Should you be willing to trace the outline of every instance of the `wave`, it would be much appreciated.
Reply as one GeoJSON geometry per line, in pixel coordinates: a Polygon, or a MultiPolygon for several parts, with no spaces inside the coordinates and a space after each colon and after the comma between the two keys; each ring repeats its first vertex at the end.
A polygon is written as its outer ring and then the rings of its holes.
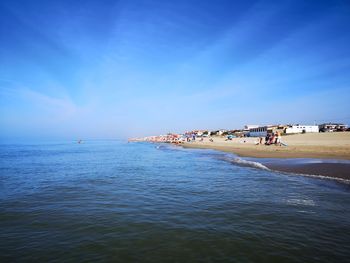
{"type": "Polygon", "coordinates": [[[258,162],[245,160],[236,156],[232,154],[225,154],[222,157],[222,153],[218,151],[210,149],[186,149],[186,148],[169,145],[157,145],[155,148],[159,150],[174,151],[186,151],[184,152],[193,151],[191,152],[196,151],[201,152],[205,155],[207,156],[211,156],[215,158],[224,160],[236,165],[246,167],[250,167],[258,169],[266,170],[270,170],[269,168],[258,162]]]}
{"type": "MultiPolygon", "coordinates": [[[[289,171],[285,171],[278,169],[270,168],[259,162],[255,160],[247,160],[239,157],[234,154],[229,154],[225,153],[225,154],[219,151],[206,149],[208,150],[200,149],[188,149],[181,147],[170,145],[157,145],[156,148],[157,149],[165,151],[184,151],[186,152],[191,151],[202,152],[205,156],[210,156],[216,159],[220,159],[235,165],[243,167],[248,167],[262,170],[275,172],[280,173],[287,175],[295,175],[320,179],[334,180],[343,183],[350,184],[350,180],[345,178],[316,174],[308,173],[304,173],[289,171]]],[[[316,163],[323,163],[329,160],[307,159],[303,159],[303,163],[309,164],[316,163]]],[[[347,163],[350,161],[336,160],[330,160],[330,163],[347,163]]],[[[302,160],[297,159],[293,159],[294,162],[302,160]]],[[[288,159],[289,163],[291,161],[288,159]]],[[[282,160],[277,160],[280,162],[282,160]]]]}
{"type": "Polygon", "coordinates": [[[235,165],[254,168],[259,169],[281,173],[287,175],[291,175],[308,177],[327,180],[333,180],[344,183],[349,184],[350,184],[350,180],[342,178],[323,175],[313,174],[302,173],[296,172],[291,172],[283,171],[276,169],[271,169],[267,167],[261,163],[255,161],[251,161],[240,158],[237,157],[232,159],[232,155],[231,157],[225,157],[224,159],[235,165]]]}
{"type": "Polygon", "coordinates": [[[299,205],[304,206],[316,206],[315,202],[313,201],[315,200],[310,199],[306,199],[290,198],[292,199],[287,199],[286,202],[287,204],[292,205],[301,206],[299,205]]]}
{"type": "Polygon", "coordinates": [[[159,144],[155,146],[156,149],[168,151],[169,149],[169,151],[173,151],[177,149],[173,146],[169,144],[159,144]]]}
{"type": "Polygon", "coordinates": [[[233,158],[235,159],[231,159],[230,162],[237,165],[246,167],[250,167],[265,170],[270,170],[270,169],[261,163],[253,161],[250,161],[239,158],[233,158]]]}
{"type": "Polygon", "coordinates": [[[289,172],[282,171],[276,170],[271,170],[273,171],[288,175],[293,176],[301,176],[315,178],[317,179],[330,180],[336,181],[350,185],[350,180],[348,179],[344,179],[344,178],[328,176],[324,175],[310,174],[305,173],[289,172]]]}

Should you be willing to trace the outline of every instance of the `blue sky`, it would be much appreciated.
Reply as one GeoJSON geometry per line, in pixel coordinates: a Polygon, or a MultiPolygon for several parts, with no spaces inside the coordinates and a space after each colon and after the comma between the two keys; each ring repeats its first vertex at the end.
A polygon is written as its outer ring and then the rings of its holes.
{"type": "Polygon", "coordinates": [[[350,122],[349,102],[350,98],[350,1],[241,1],[219,0],[215,1],[193,0],[168,1],[164,0],[94,1],[31,1],[1,0],[0,5],[0,138],[62,138],[66,139],[85,138],[118,138],[165,133],[171,131],[179,132],[191,129],[240,128],[246,124],[295,123],[308,123],[331,121],[350,122]]]}

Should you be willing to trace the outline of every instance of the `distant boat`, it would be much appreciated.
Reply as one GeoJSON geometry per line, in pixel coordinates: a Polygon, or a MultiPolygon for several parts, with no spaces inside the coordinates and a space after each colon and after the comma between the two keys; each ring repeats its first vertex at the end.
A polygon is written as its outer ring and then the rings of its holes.
{"type": "Polygon", "coordinates": [[[82,142],[82,140],[78,140],[78,144],[81,144],[82,142]]]}

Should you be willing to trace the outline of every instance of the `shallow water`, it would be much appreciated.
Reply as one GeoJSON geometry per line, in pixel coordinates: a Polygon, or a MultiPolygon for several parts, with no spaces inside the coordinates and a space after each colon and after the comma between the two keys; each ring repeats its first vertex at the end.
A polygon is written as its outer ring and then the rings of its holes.
{"type": "Polygon", "coordinates": [[[255,164],[256,167],[261,166],[273,170],[282,171],[287,172],[291,174],[302,175],[311,177],[326,178],[339,181],[345,183],[350,184],[350,160],[322,159],[298,158],[289,159],[279,158],[280,159],[272,158],[249,158],[247,157],[242,160],[239,158],[234,159],[234,162],[240,163],[250,163],[255,164]]]}
{"type": "Polygon", "coordinates": [[[236,156],[213,151],[184,149],[165,145],[111,141],[88,141],[82,144],[70,143],[53,143],[10,145],[0,144],[0,261],[69,261],[166,262],[347,262],[350,255],[350,186],[336,181],[289,175],[255,167],[248,164],[242,165],[229,161],[236,156]]]}

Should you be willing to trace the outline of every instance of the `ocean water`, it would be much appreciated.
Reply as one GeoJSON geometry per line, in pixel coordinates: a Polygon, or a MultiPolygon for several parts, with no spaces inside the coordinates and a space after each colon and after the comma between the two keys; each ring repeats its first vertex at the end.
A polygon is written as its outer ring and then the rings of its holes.
{"type": "Polygon", "coordinates": [[[248,161],[232,162],[233,155],[207,150],[184,149],[168,145],[141,143],[128,143],[121,141],[87,141],[82,144],[72,142],[23,144],[0,144],[0,262],[226,262],[350,262],[350,184],[330,180],[285,174],[269,170],[259,163],[248,161]]]}

